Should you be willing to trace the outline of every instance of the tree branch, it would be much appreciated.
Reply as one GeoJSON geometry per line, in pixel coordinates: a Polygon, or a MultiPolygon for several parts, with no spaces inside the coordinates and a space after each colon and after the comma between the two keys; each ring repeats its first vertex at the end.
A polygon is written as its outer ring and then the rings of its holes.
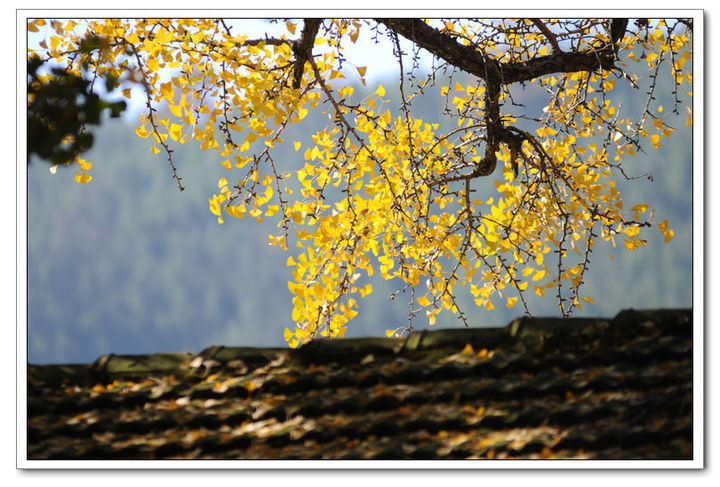
{"type": "Polygon", "coordinates": [[[541,31],[551,45],[554,53],[558,53],[562,51],[559,45],[556,37],[544,23],[539,19],[530,19],[535,26],[541,31]]]}
{"type": "Polygon", "coordinates": [[[304,26],[300,38],[293,44],[292,49],[295,56],[293,86],[294,89],[299,89],[303,75],[305,63],[311,59],[312,55],[312,48],[322,19],[304,19],[304,26]]]}
{"type": "Polygon", "coordinates": [[[580,71],[592,72],[598,69],[614,69],[615,54],[611,49],[589,50],[577,52],[554,52],[548,55],[534,58],[526,61],[501,63],[492,60],[473,46],[460,44],[452,37],[432,27],[420,19],[377,19],[378,22],[397,32],[431,53],[457,67],[486,81],[496,80],[503,85],[526,81],[553,73],[568,73],[580,71]]]}

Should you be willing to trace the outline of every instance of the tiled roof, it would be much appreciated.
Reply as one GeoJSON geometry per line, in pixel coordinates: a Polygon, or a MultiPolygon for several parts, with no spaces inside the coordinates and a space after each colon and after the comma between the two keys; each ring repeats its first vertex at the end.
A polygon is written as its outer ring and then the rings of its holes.
{"type": "Polygon", "coordinates": [[[692,310],[623,311],[613,319],[519,319],[502,328],[417,331],[405,339],[370,338],[315,341],[297,350],[224,347],[211,347],[198,354],[156,354],[141,356],[104,356],[91,365],[28,366],[28,459],[479,459],[492,458],[693,459],[692,310]]]}

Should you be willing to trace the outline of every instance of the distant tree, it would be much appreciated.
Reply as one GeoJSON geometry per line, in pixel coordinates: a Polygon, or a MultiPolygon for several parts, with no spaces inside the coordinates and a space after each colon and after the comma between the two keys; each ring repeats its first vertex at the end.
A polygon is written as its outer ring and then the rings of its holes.
{"type": "MultiPolygon", "coordinates": [[[[111,117],[116,118],[126,109],[126,101],[110,102],[100,97],[93,89],[93,82],[85,78],[81,74],[57,67],[47,68],[44,60],[34,54],[30,54],[27,61],[27,159],[28,165],[33,154],[55,165],[67,165],[77,161],[79,155],[92,148],[94,137],[87,126],[100,124],[102,111],[108,108],[111,117]]],[[[79,42],[78,51],[87,55],[101,47],[101,39],[93,36],[88,36],[79,42]]],[[[111,92],[117,86],[117,79],[108,75],[104,80],[106,91],[111,92]]],[[[81,182],[89,181],[90,177],[83,171],[83,176],[77,179],[81,182]]],[[[89,168],[91,164],[80,161],[82,168],[89,168]]]]}
{"type": "Polygon", "coordinates": [[[674,130],[663,121],[665,108],[677,114],[693,76],[683,68],[692,55],[692,22],[684,19],[433,19],[315,19],[275,21],[287,32],[255,39],[234,31],[231,22],[220,19],[158,19],[63,21],[29,21],[31,32],[46,24],[54,31],[41,58],[64,63],[67,72],[80,76],[84,67],[92,78],[140,83],[145,89],[146,110],[136,133],[155,142],[153,152],[165,152],[177,187],[184,188],[172,159],[174,146],[192,139],[224,156],[223,166],[239,176],[219,179],[219,192],[210,198],[210,209],[222,224],[225,217],[278,218],[279,234],[269,236],[269,243],[285,248],[292,232],[305,252],[290,259],[294,326],[284,332],[291,347],[320,336],[342,336],[358,308],[358,299],[373,291],[365,279],[378,271],[410,296],[409,326],[387,331],[389,335],[407,332],[420,312],[433,324],[438,313],[447,308],[468,324],[457,298],[460,287],[470,290],[477,305],[492,309],[501,299],[508,308],[520,303],[528,314],[527,292],[552,297],[564,317],[590,300],[580,292],[594,246],[600,238],[633,250],[646,244],[640,237],[642,229],[655,224],[669,242],[673,234],[666,221],[656,222],[648,204],[625,208],[615,181],[630,177],[622,163],[648,143],[657,148],[674,130]],[[356,80],[349,79],[345,47],[363,35],[387,39],[394,50],[400,72],[396,113],[383,105],[388,96],[382,84],[365,99],[354,95],[353,81],[365,82],[366,66],[355,66],[356,80]],[[312,143],[289,171],[273,159],[273,148],[287,142],[300,152],[302,141],[284,141],[291,124],[302,124],[311,111],[329,114],[330,124],[312,135],[312,143]],[[444,116],[454,122],[451,130],[415,117],[417,99],[436,90],[447,101],[444,116]],[[634,87],[647,99],[639,113],[622,114],[613,93],[619,83],[634,87]],[[528,87],[539,87],[548,95],[543,111],[518,110],[513,95],[528,87]],[[662,107],[654,101],[655,82],[661,74],[672,77],[674,106],[662,107]],[[87,53],[78,47],[87,34],[103,39],[102,46],[87,53]],[[430,52],[434,61],[430,74],[419,73],[420,52],[430,52]],[[477,194],[481,178],[496,177],[492,194],[477,194]],[[461,71],[473,81],[442,82],[461,71]],[[644,81],[630,67],[636,63],[648,69],[644,81]],[[406,40],[413,46],[408,54],[401,49],[406,40]]]}

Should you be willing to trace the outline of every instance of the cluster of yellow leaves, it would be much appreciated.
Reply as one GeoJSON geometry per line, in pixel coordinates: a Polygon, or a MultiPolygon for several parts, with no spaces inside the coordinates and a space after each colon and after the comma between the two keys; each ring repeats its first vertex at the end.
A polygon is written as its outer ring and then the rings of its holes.
{"type": "Polygon", "coordinates": [[[93,179],[91,175],[87,174],[87,171],[92,167],[92,163],[90,163],[80,158],[76,158],[76,162],[80,167],[80,171],[76,173],[75,181],[79,183],[86,183],[93,179]]]}
{"type": "MultiPolygon", "coordinates": [[[[444,87],[441,91],[456,109],[458,129],[444,133],[435,124],[382,108],[386,91],[381,84],[371,96],[359,101],[344,78],[337,53],[344,41],[356,42],[365,23],[347,20],[330,21],[328,33],[315,39],[319,54],[305,67],[300,88],[291,88],[296,60],[289,41],[298,35],[296,22],[286,21],[287,34],[271,41],[231,35],[221,21],[196,19],[89,20],[84,28],[108,40],[103,49],[86,57],[74,55],[82,38],[73,21],[51,21],[56,34],[46,46],[50,56],[78,71],[87,62],[100,77],[110,75],[146,86],[149,111],[142,119],[136,133],[155,142],[154,152],[170,151],[168,145],[195,140],[205,149],[218,150],[228,171],[243,171],[233,182],[222,176],[208,206],[222,224],[225,216],[260,219],[278,214],[283,233],[269,236],[269,243],[287,249],[288,228],[293,225],[302,254],[290,258],[293,328],[286,328],[284,338],[294,347],[320,336],[343,337],[349,322],[358,312],[359,301],[373,291],[370,280],[378,269],[381,278],[398,281],[415,296],[413,314],[424,313],[431,325],[442,310],[460,313],[456,298],[459,287],[469,290],[478,306],[491,310],[501,300],[508,309],[520,303],[529,289],[541,297],[553,289],[564,312],[593,300],[578,293],[596,238],[621,241],[629,251],[644,245],[639,228],[653,215],[648,205],[637,205],[627,212],[614,180],[620,159],[635,152],[634,136],[648,137],[655,148],[673,131],[656,115],[651,127],[620,117],[609,96],[617,83],[610,72],[551,75],[539,81],[554,94],[545,110],[545,123],[534,132],[539,147],[524,142],[519,174],[513,173],[508,146],[500,146],[495,194],[474,199],[470,183],[457,178],[470,163],[479,163],[482,154],[477,142],[485,102],[483,85],[444,87]],[[301,123],[313,109],[329,110],[333,124],[312,135],[312,145],[301,152],[302,142],[293,140],[294,148],[305,160],[288,173],[277,168],[271,155],[291,123],[301,123]],[[282,182],[289,178],[297,180],[293,190],[282,182]],[[569,285],[569,296],[560,294],[569,285]]],[[[673,74],[680,83],[693,81],[681,68],[689,56],[687,35],[665,38],[662,30],[643,41],[628,35],[622,42],[645,51],[649,65],[670,52],[674,57],[673,74]]],[[[502,47],[490,42],[485,46],[488,55],[521,61],[548,53],[548,46],[541,34],[517,30],[502,47]]],[[[442,29],[468,44],[479,35],[460,22],[446,22],[442,29]]],[[[605,40],[597,29],[581,39],[586,45],[605,40]]],[[[673,234],[666,220],[657,226],[669,242],[673,234]]],[[[363,84],[366,68],[356,68],[363,84]]],[[[27,27],[37,29],[38,20],[27,27]]]]}
{"type": "MultiPolygon", "coordinates": [[[[590,138],[594,141],[583,146],[572,134],[564,142],[562,152],[555,152],[558,157],[575,166],[586,180],[604,180],[603,186],[577,181],[587,188],[587,201],[596,201],[600,190],[604,190],[604,196],[600,195],[600,202],[604,203],[608,211],[603,214],[601,220],[604,225],[601,237],[615,244],[614,236],[622,234],[624,238],[624,246],[631,251],[645,245],[646,241],[639,238],[641,215],[648,212],[651,219],[654,212],[648,205],[639,204],[632,208],[631,224],[622,225],[625,220],[623,213],[622,200],[611,178],[617,175],[614,169],[624,157],[636,153],[638,136],[649,140],[653,148],[661,148],[661,137],[670,137],[674,130],[661,118],[665,108],[659,104],[654,110],[646,110],[641,119],[635,122],[629,118],[621,118],[610,98],[616,81],[608,71],[591,75],[580,72],[565,77],[562,88],[546,109],[551,125],[556,124],[575,127],[575,135],[580,138],[590,138]],[[601,146],[597,141],[597,136],[605,137],[606,143],[601,146]],[[607,158],[612,154],[612,162],[617,164],[608,164],[607,158]],[[610,227],[611,222],[617,225],[614,229],[610,227]],[[607,206],[611,198],[615,202],[607,206]],[[582,162],[581,157],[589,158],[582,162]]],[[[668,59],[672,61],[670,69],[678,88],[685,84],[692,85],[692,72],[684,73],[683,68],[692,55],[691,39],[688,33],[675,33],[668,35],[666,22],[662,19],[652,24],[648,35],[627,33],[621,44],[628,50],[626,58],[636,62],[645,61],[650,72],[657,76],[661,61],[668,59]]],[[[658,224],[658,228],[668,243],[674,234],[665,221],[658,224]]],[[[548,127],[537,130],[539,135],[553,135],[552,129],[548,127]]],[[[552,76],[546,83],[552,87],[561,81],[552,76]]],[[[686,106],[688,116],[686,125],[692,125],[692,111],[686,106]]],[[[635,74],[630,77],[633,83],[639,80],[635,74]]],[[[687,96],[692,96],[692,91],[686,91],[687,96]]]]}

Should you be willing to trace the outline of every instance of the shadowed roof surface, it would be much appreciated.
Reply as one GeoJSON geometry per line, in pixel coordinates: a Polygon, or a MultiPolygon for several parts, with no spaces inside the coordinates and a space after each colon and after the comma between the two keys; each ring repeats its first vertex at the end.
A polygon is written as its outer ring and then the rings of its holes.
{"type": "Polygon", "coordinates": [[[486,458],[547,459],[693,459],[692,310],[625,311],[610,319],[521,318],[504,327],[421,331],[404,339],[370,338],[314,341],[299,349],[211,347],[198,354],[187,353],[132,356],[105,355],[91,365],[28,365],[28,459],[482,459],[486,458]]]}

